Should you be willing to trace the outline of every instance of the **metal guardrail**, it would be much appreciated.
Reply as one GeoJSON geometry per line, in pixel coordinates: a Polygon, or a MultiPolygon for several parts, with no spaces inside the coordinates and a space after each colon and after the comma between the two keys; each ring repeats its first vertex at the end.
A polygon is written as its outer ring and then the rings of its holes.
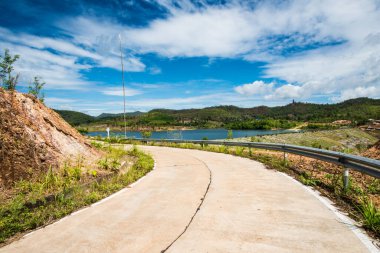
{"type": "Polygon", "coordinates": [[[286,159],[286,153],[290,153],[308,157],[332,163],[340,165],[345,168],[344,175],[345,186],[348,186],[348,169],[352,169],[380,179],[380,161],[378,160],[343,153],[315,148],[292,145],[271,143],[251,142],[220,141],[210,140],[190,140],[168,139],[149,139],[135,138],[127,140],[146,142],[175,143],[179,144],[184,143],[215,145],[233,146],[253,148],[271,150],[284,152],[284,159],[286,159]]]}

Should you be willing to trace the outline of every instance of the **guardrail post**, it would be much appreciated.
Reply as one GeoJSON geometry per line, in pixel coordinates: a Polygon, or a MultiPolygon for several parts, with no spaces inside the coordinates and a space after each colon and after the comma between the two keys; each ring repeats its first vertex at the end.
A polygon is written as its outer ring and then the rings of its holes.
{"type": "Polygon", "coordinates": [[[282,148],[283,150],[283,161],[286,165],[287,159],[287,154],[285,150],[285,146],[284,144],[282,148]]]}
{"type": "Polygon", "coordinates": [[[343,185],[345,192],[348,189],[349,185],[349,170],[348,168],[344,168],[343,177],[343,185]]]}
{"type": "Polygon", "coordinates": [[[288,154],[284,151],[283,154],[283,160],[285,164],[287,161],[288,154]]]}

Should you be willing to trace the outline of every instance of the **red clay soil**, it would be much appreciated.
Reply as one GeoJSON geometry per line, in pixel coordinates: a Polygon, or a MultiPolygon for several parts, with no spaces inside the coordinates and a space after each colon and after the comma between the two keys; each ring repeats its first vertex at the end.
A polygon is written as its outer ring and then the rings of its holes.
{"type": "Polygon", "coordinates": [[[66,122],[55,112],[47,107],[32,95],[24,94],[17,92],[6,91],[0,88],[0,189],[3,187],[7,188],[14,182],[18,180],[32,177],[48,170],[51,165],[55,170],[65,159],[75,159],[79,156],[85,157],[87,161],[94,160],[99,154],[92,148],[84,137],[66,122]]]}

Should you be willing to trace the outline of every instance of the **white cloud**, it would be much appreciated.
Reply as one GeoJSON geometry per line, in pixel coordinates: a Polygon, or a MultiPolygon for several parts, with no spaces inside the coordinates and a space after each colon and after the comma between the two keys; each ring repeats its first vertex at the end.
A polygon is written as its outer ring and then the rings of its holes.
{"type": "MultiPolygon", "coordinates": [[[[334,1],[325,0],[317,1],[287,1],[280,4],[276,2],[258,2],[253,9],[246,4],[235,2],[222,6],[212,6],[201,3],[199,7],[184,0],[178,5],[171,1],[157,1],[170,12],[169,18],[154,20],[145,28],[126,28],[126,42],[129,47],[142,53],[153,52],[168,57],[192,57],[196,56],[242,58],[251,61],[263,61],[268,63],[264,77],[284,80],[288,84],[273,90],[273,94],[267,96],[267,99],[284,99],[292,97],[306,99],[316,95],[329,95],[341,92],[361,87],[367,90],[371,87],[380,85],[380,12],[378,1],[368,0],[346,1],[342,0],[334,1]]],[[[249,86],[237,88],[237,92],[249,94],[249,86]]],[[[378,94],[368,94],[374,97],[378,94]]]]}
{"type": "Polygon", "coordinates": [[[331,99],[335,102],[338,102],[350,99],[361,97],[380,97],[380,88],[379,86],[375,87],[376,86],[364,87],[360,86],[353,89],[347,89],[341,92],[340,96],[338,97],[334,97],[331,99]]]}
{"type": "Polygon", "coordinates": [[[286,84],[274,90],[272,94],[269,94],[265,96],[265,99],[269,100],[284,99],[289,99],[302,98],[303,96],[303,87],[297,86],[290,84],[286,84]]]}
{"type": "Polygon", "coordinates": [[[204,12],[178,13],[164,20],[155,20],[147,28],[137,29],[127,29],[125,33],[126,38],[126,44],[135,49],[142,52],[155,52],[165,56],[173,57],[174,56],[217,56],[228,57],[246,52],[250,49],[248,44],[255,36],[255,29],[246,17],[247,13],[243,10],[235,9],[208,9],[204,12]]]}
{"type": "Polygon", "coordinates": [[[100,56],[88,50],[82,48],[70,42],[60,39],[52,39],[52,38],[36,36],[22,33],[20,34],[16,34],[7,29],[0,27],[0,37],[3,41],[7,41],[8,43],[19,44],[33,48],[38,49],[52,49],[58,51],[67,55],[85,57],[92,58],[96,60],[100,58],[100,56]]]}
{"type": "MultiPolygon", "coordinates": [[[[263,78],[279,79],[286,84],[278,87],[258,81],[236,87],[235,91],[240,94],[252,96],[263,95],[270,102],[292,98],[305,99],[323,94],[338,100],[362,94],[379,98],[380,74],[380,5],[377,0],[335,1],[326,0],[314,1],[303,0],[277,1],[261,1],[251,5],[241,1],[234,1],[225,5],[207,5],[203,0],[194,5],[189,1],[156,0],[169,14],[164,18],[154,20],[144,27],[132,27],[100,18],[80,17],[62,20],[57,26],[71,39],[61,39],[45,38],[24,34],[17,34],[5,29],[0,29],[1,47],[11,47],[25,58],[17,64],[18,70],[32,75],[41,73],[47,82],[55,87],[76,88],[94,85],[82,76],[82,72],[96,66],[120,69],[118,33],[122,33],[122,46],[125,50],[125,68],[129,71],[142,71],[146,69],[153,74],[161,72],[158,67],[146,67],[136,55],[147,53],[154,53],[167,57],[190,57],[205,56],[211,59],[226,58],[238,58],[250,61],[262,61],[267,63],[263,78]],[[79,63],[81,57],[93,59],[91,65],[79,63]],[[59,52],[59,56],[46,50],[53,49],[59,52]]],[[[218,98],[225,102],[231,102],[228,98],[218,98]]],[[[113,90],[108,92],[115,94],[121,94],[113,90]]]]}
{"type": "MultiPolygon", "coordinates": [[[[121,87],[104,87],[106,88],[101,88],[100,91],[101,92],[106,95],[115,96],[123,96],[123,88],[121,87]]],[[[125,88],[125,95],[128,96],[135,96],[143,93],[142,92],[142,91],[134,89],[129,88],[125,88]]]]}
{"type": "Polygon", "coordinates": [[[245,84],[240,86],[235,87],[235,91],[240,94],[249,96],[254,95],[264,95],[272,92],[274,85],[274,83],[273,82],[269,83],[266,83],[262,81],[253,81],[255,82],[249,84],[245,84]]]}
{"type": "Polygon", "coordinates": [[[240,57],[247,59],[271,59],[279,54],[283,50],[296,46],[300,47],[314,43],[325,43],[348,37],[347,28],[355,22],[357,18],[363,18],[363,14],[371,11],[371,2],[365,0],[348,4],[344,1],[336,1],[332,5],[331,1],[310,1],[291,1],[280,4],[276,2],[269,2],[258,3],[254,9],[242,3],[234,2],[223,6],[202,4],[198,7],[187,1],[181,1],[180,7],[175,2],[159,1],[171,14],[166,18],[154,20],[147,27],[139,28],[126,28],[125,37],[126,44],[135,50],[142,52],[154,52],[164,56],[172,57],[179,56],[240,57]]]}
{"type": "MultiPolygon", "coordinates": [[[[106,67],[121,70],[120,56],[99,53],[92,47],[81,44],[77,44],[76,41],[36,36],[23,33],[15,33],[5,28],[0,27],[0,48],[6,48],[10,50],[11,54],[18,54],[22,57],[15,63],[15,71],[21,73],[20,86],[26,86],[34,76],[41,76],[46,83],[45,89],[84,89],[97,83],[93,81],[89,81],[83,76],[82,72],[89,70],[94,67],[106,67]],[[86,64],[80,63],[82,59],[89,59],[93,62],[86,64]]],[[[124,70],[129,71],[144,71],[145,65],[136,57],[129,56],[124,58],[124,70]]]]}
{"type": "MultiPolygon", "coordinates": [[[[66,35],[72,38],[73,42],[86,48],[91,48],[100,58],[96,60],[100,67],[107,67],[121,70],[120,53],[120,46],[119,35],[126,29],[122,25],[106,20],[84,17],[78,17],[76,18],[66,19],[61,21],[57,24],[59,28],[63,30],[66,35]]],[[[140,72],[145,70],[146,66],[125,47],[125,43],[123,38],[122,43],[122,47],[124,59],[124,70],[132,72],[140,72]]]]}
{"type": "Polygon", "coordinates": [[[88,81],[81,76],[80,71],[86,71],[90,66],[76,63],[76,56],[64,56],[66,55],[59,56],[50,52],[32,48],[26,46],[13,44],[5,42],[0,42],[0,48],[6,48],[10,50],[11,54],[20,54],[20,59],[15,64],[15,71],[21,73],[20,84],[22,86],[27,86],[34,76],[41,76],[46,83],[45,89],[82,89],[95,83],[94,82],[88,81]]]}

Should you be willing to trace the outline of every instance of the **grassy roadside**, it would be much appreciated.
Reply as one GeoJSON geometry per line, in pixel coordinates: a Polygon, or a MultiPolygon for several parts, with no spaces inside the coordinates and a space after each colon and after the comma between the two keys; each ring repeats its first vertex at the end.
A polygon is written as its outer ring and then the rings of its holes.
{"type": "Polygon", "coordinates": [[[10,237],[16,238],[25,232],[39,227],[44,226],[77,210],[98,201],[123,188],[134,182],[145,175],[153,169],[154,163],[152,157],[140,151],[135,147],[128,151],[121,149],[114,148],[110,146],[105,147],[101,144],[96,144],[99,148],[106,152],[105,156],[98,162],[98,170],[88,170],[84,172],[83,168],[79,166],[64,166],[62,170],[58,172],[54,172],[51,170],[45,175],[33,181],[20,181],[16,183],[13,190],[13,194],[0,202],[0,245],[11,241],[10,237]],[[134,163],[126,170],[118,170],[121,168],[119,159],[126,158],[133,159],[134,163]],[[85,183],[81,179],[85,173],[90,173],[93,179],[85,183]],[[110,173],[98,173],[106,170],[110,173]]]}
{"type": "MultiPolygon", "coordinates": [[[[305,185],[310,186],[318,190],[323,195],[331,199],[340,209],[349,214],[349,216],[358,222],[375,238],[380,239],[380,180],[355,171],[350,171],[350,182],[349,187],[346,191],[343,186],[342,168],[339,166],[312,159],[289,154],[286,161],[283,160],[283,153],[273,151],[269,151],[239,147],[234,147],[210,145],[189,144],[159,143],[151,143],[148,145],[164,146],[188,149],[194,149],[222,153],[248,158],[264,163],[268,168],[283,172],[291,176],[305,185]]],[[[144,143],[133,142],[133,144],[140,144],[144,145],[144,143]]]]}
{"type": "Polygon", "coordinates": [[[357,128],[345,128],[347,129],[329,130],[295,133],[289,133],[274,135],[255,136],[248,138],[239,138],[234,140],[239,140],[257,142],[279,143],[283,143],[325,149],[341,152],[356,154],[359,154],[375,143],[378,139],[368,133],[357,128]]]}

